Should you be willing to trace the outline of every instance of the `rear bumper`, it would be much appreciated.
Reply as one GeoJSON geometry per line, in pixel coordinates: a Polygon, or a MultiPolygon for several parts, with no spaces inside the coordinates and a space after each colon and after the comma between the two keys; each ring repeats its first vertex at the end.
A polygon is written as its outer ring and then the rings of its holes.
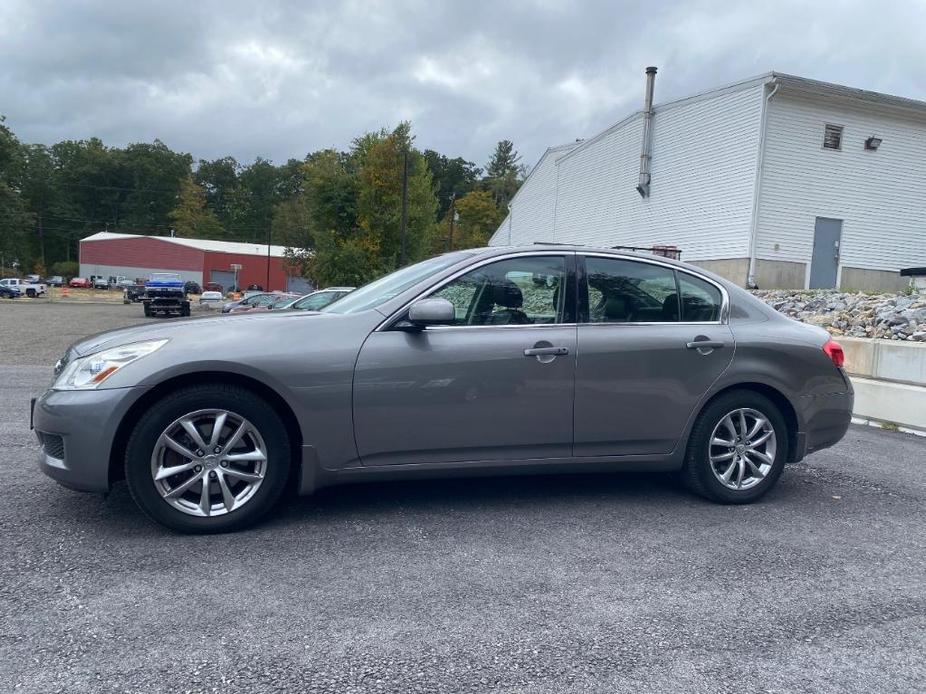
{"type": "Polygon", "coordinates": [[[806,396],[801,398],[803,427],[798,431],[795,450],[791,461],[798,461],[808,454],[832,446],[841,440],[850,426],[854,402],[854,393],[851,389],[845,392],[806,396]]]}
{"type": "Polygon", "coordinates": [[[142,387],[80,391],[47,391],[35,401],[32,413],[32,422],[37,437],[42,447],[39,458],[39,467],[47,475],[66,487],[79,491],[106,492],[110,488],[109,469],[110,455],[118,426],[128,409],[146,389],[142,387]]]}

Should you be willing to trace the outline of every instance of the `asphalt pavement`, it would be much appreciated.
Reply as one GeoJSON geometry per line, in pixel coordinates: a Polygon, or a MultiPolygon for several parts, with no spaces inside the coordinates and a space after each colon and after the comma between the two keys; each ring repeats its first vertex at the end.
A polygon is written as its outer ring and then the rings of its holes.
{"type": "MultiPolygon", "coordinates": [[[[751,507],[723,507],[692,497],[669,476],[657,474],[528,477],[371,484],[324,490],[313,498],[292,499],[258,528],[234,535],[199,537],[177,536],[145,520],[121,483],[107,497],[69,492],[43,476],[36,466],[37,447],[28,429],[28,400],[49,383],[51,363],[68,340],[54,334],[33,351],[6,349],[19,329],[37,331],[45,308],[0,308],[0,680],[1,692],[881,692],[926,691],[926,474],[926,439],[854,425],[843,442],[787,469],[776,489],[751,507]]],[[[98,327],[131,317],[128,311],[85,320],[98,327]]]]}

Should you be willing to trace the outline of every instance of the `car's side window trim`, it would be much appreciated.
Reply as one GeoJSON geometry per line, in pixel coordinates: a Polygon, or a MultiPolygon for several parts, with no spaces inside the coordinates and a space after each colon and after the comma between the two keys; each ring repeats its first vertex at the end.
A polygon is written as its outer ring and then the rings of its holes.
{"type": "MultiPolygon", "coordinates": [[[[553,256],[562,257],[564,261],[565,279],[568,288],[570,275],[574,274],[571,270],[574,266],[570,258],[576,255],[574,251],[535,251],[533,252],[520,252],[489,257],[467,266],[461,269],[421,292],[392,314],[377,327],[374,332],[380,332],[392,329],[395,323],[401,320],[412,304],[419,300],[427,297],[459,278],[478,268],[501,261],[517,258],[548,257],[553,256]]],[[[562,316],[564,322],[520,325],[445,325],[429,326],[427,331],[440,330],[506,329],[518,328],[537,329],[561,327],[565,325],[575,325],[566,321],[565,307],[562,316]]],[[[564,299],[568,302],[569,296],[564,299]]],[[[576,315],[573,309],[572,316],[576,315]]]]}
{"type": "Polygon", "coordinates": [[[579,252],[577,256],[577,279],[579,290],[579,323],[585,326],[629,326],[662,325],[715,325],[726,324],[728,319],[729,295],[723,286],[710,278],[699,273],[667,263],[660,262],[654,259],[623,256],[592,252],[579,252]],[[678,279],[679,273],[683,273],[706,282],[718,289],[721,295],[721,306],[718,319],[710,321],[663,321],[612,323],[602,323],[590,322],[589,304],[586,261],[586,257],[592,257],[616,260],[623,260],[644,263],[659,266],[673,271],[679,303],[680,317],[681,315],[681,298],[680,287],[678,279]]]}

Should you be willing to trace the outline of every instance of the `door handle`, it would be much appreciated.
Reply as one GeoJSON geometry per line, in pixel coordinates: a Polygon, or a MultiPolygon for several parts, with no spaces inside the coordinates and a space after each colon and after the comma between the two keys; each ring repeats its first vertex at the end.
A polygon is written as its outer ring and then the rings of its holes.
{"type": "Polygon", "coordinates": [[[569,352],[568,348],[564,347],[556,347],[550,346],[548,347],[537,347],[525,349],[523,353],[525,357],[542,356],[546,355],[559,356],[567,355],[569,352]]]}
{"type": "Polygon", "coordinates": [[[721,341],[702,340],[699,340],[686,343],[686,349],[716,349],[724,347],[725,343],[721,341]]]}

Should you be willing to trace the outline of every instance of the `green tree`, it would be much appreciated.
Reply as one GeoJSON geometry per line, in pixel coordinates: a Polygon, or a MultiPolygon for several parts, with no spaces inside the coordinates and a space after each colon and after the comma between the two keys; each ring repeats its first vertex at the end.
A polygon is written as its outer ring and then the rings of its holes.
{"type": "Polygon", "coordinates": [[[497,143],[495,150],[486,167],[486,175],[483,182],[486,188],[493,194],[496,204],[500,209],[507,210],[508,205],[519,187],[524,173],[519,163],[521,158],[510,140],[502,140],[497,143]]]}
{"type": "Polygon", "coordinates": [[[240,194],[240,183],[238,177],[240,167],[237,161],[231,156],[210,161],[200,160],[193,176],[195,182],[203,188],[208,206],[216,215],[225,230],[229,234],[233,226],[236,202],[240,194]]]}
{"type": "Polygon", "coordinates": [[[231,233],[236,240],[260,242],[266,243],[267,234],[270,230],[274,208],[281,198],[278,193],[279,171],[269,160],[258,157],[253,163],[242,168],[239,177],[239,190],[234,200],[231,233]]]}
{"type": "MultiPolygon", "coordinates": [[[[503,213],[496,205],[492,195],[489,191],[477,190],[467,194],[455,202],[455,209],[459,216],[455,226],[454,249],[481,247],[487,245],[489,239],[496,230],[503,219],[503,213]]],[[[449,221],[448,219],[443,226],[446,230],[449,221]]]]}
{"type": "Polygon", "coordinates": [[[482,171],[472,163],[460,157],[450,158],[433,150],[428,149],[422,152],[431,173],[438,202],[437,219],[445,219],[453,199],[461,197],[475,188],[482,171]]]}
{"type": "Polygon", "coordinates": [[[31,267],[35,256],[31,241],[33,217],[28,208],[27,201],[21,196],[22,175],[24,164],[24,149],[13,133],[4,124],[4,118],[0,115],[0,266],[11,267],[14,260],[18,262],[20,268],[31,267]]]}
{"type": "Polygon", "coordinates": [[[320,286],[343,284],[355,285],[364,283],[378,274],[380,266],[374,240],[368,237],[358,224],[359,183],[357,157],[350,153],[345,153],[324,149],[309,156],[303,168],[305,175],[302,197],[307,215],[308,229],[307,235],[311,237],[311,246],[288,246],[287,251],[291,266],[320,286]]]}
{"type": "Polygon", "coordinates": [[[115,174],[118,178],[121,196],[118,225],[144,233],[165,233],[165,221],[172,209],[183,184],[191,175],[192,158],[189,154],[173,152],[162,141],[156,140],[151,144],[143,143],[130,144],[126,148],[110,150],[115,174]]]}
{"type": "Polygon", "coordinates": [[[51,265],[51,274],[62,276],[66,281],[77,276],[79,272],[79,263],[75,261],[60,261],[51,265]]]}
{"type": "Polygon", "coordinates": [[[426,256],[430,250],[434,233],[437,202],[433,189],[431,174],[423,155],[413,149],[409,123],[402,123],[391,133],[380,133],[363,152],[357,152],[361,157],[359,174],[358,225],[377,247],[381,266],[384,271],[391,271],[400,265],[402,238],[402,189],[404,158],[407,151],[408,180],[407,185],[407,209],[406,262],[414,262],[426,256]]]}
{"type": "Polygon", "coordinates": [[[191,238],[214,239],[222,236],[222,227],[216,216],[206,205],[205,193],[202,188],[193,181],[192,176],[188,176],[182,183],[177,203],[168,216],[172,225],[178,236],[191,238]]]}

